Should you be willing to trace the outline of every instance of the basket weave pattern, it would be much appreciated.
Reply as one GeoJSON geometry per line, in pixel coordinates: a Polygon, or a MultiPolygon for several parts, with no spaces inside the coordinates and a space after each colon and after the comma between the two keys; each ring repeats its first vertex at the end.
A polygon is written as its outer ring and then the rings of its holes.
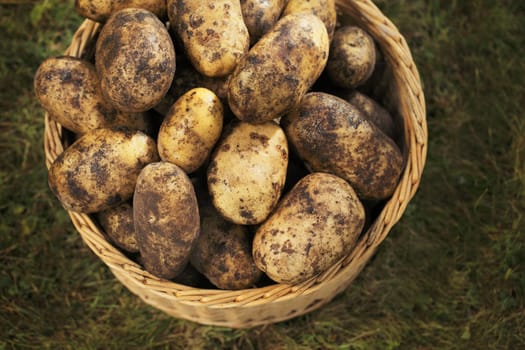
{"type": "MultiPolygon", "coordinates": [[[[425,102],[418,73],[406,41],[389,19],[369,0],[336,0],[339,11],[351,17],[353,21],[371,34],[381,48],[387,63],[391,66],[393,75],[390,88],[393,92],[395,112],[403,120],[405,165],[400,181],[394,193],[368,230],[362,235],[353,251],[321,275],[296,285],[275,284],[265,287],[233,291],[194,288],[157,278],[146,271],[138,264],[128,258],[106,240],[100,229],[88,215],[69,212],[72,222],[86,244],[110,269],[119,281],[148,304],[173,316],[205,324],[242,328],[281,321],[309,312],[327,303],[346,288],[360,272],[375,252],[380,243],[385,239],[392,227],[402,216],[407,205],[417,190],[425,163],[427,147],[427,134],[425,102]]],[[[45,114],[45,142],[46,164],[48,168],[65,147],[62,127],[45,114]]],[[[96,38],[101,25],[86,19],[77,30],[65,54],[80,57],[84,54],[89,43],[96,38]]]]}

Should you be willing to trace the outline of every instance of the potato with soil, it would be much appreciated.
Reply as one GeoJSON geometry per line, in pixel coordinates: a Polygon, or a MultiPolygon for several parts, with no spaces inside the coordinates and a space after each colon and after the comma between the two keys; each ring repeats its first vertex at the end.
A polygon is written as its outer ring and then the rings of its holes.
{"type": "Polygon", "coordinates": [[[250,41],[252,44],[258,41],[260,37],[270,30],[280,17],[287,0],[240,0],[244,21],[248,29],[250,36],[250,41]]]}
{"type": "Polygon", "coordinates": [[[321,74],[328,58],[329,43],[326,29],[323,23],[317,16],[307,13],[300,13],[286,16],[280,19],[271,30],[260,39],[241,60],[230,77],[228,91],[228,102],[233,113],[241,120],[253,123],[262,123],[279,117],[293,108],[321,74]]]}
{"type": "Polygon", "coordinates": [[[347,88],[354,88],[364,84],[371,76],[374,70],[376,59],[376,47],[373,39],[367,32],[360,28],[355,26],[345,26],[338,29],[335,33],[330,48],[330,56],[326,67],[328,75],[334,84],[340,87],[347,88]]]}
{"type": "Polygon", "coordinates": [[[195,268],[204,275],[218,288],[233,290],[252,288],[262,275],[262,273],[255,264],[252,255],[252,239],[248,227],[234,224],[225,220],[208,202],[199,206],[201,222],[201,233],[191,254],[190,261],[195,268]]]}
{"type": "Polygon", "coordinates": [[[353,248],[357,239],[363,228],[365,220],[365,212],[363,206],[353,188],[345,181],[337,176],[325,173],[311,173],[299,181],[284,197],[270,217],[260,226],[255,235],[253,243],[253,255],[256,265],[262,270],[273,280],[279,283],[297,284],[323,272],[349,253],[353,248]]]}
{"type": "Polygon", "coordinates": [[[136,239],[133,218],[133,210],[132,206],[128,201],[121,204],[98,213],[96,216],[101,227],[113,243],[120,248],[128,252],[135,253],[139,251],[138,245],[136,239]]]}
{"type": "Polygon", "coordinates": [[[142,262],[146,270],[159,277],[167,279],[172,279],[182,272],[189,261],[190,253],[199,234],[200,229],[198,204],[193,185],[184,171],[176,165],[166,162],[155,162],[145,167],[139,174],[133,200],[133,208],[135,231],[142,262]]]}
{"type": "Polygon", "coordinates": [[[227,220],[239,224],[251,225],[260,223],[268,216],[277,203],[284,187],[288,161],[288,147],[286,137],[281,127],[272,121],[261,124],[252,124],[237,121],[229,125],[211,157],[207,172],[207,182],[213,205],[227,220]]]}
{"type": "Polygon", "coordinates": [[[249,33],[243,20],[240,2],[232,0],[217,0],[211,1],[191,0],[177,1],[175,6],[168,4],[168,15],[177,35],[181,38],[187,55],[192,63],[199,72],[210,77],[219,77],[227,75],[233,70],[241,56],[249,50],[249,33]]]}
{"type": "Polygon", "coordinates": [[[108,209],[125,201],[132,197],[138,175],[144,166],[159,159],[155,141],[149,136],[139,131],[134,131],[124,128],[101,128],[86,133],[58,156],[49,169],[48,180],[51,189],[66,209],[71,211],[83,213],[94,213],[108,209]]]}
{"type": "Polygon", "coordinates": [[[153,13],[162,20],[166,19],[166,0],[121,0],[117,1],[111,0],[75,0],[75,11],[81,16],[99,22],[105,22],[113,13],[126,8],[139,8],[147,10],[153,13]]]}
{"type": "Polygon", "coordinates": [[[174,45],[164,24],[152,13],[146,10],[134,8],[129,8],[114,13],[108,20],[102,28],[97,41],[95,54],[96,68],[101,79],[101,88],[104,96],[116,109],[127,112],[142,112],[152,108],[161,101],[171,85],[175,72],[176,65],[174,45]]]}
{"type": "Polygon", "coordinates": [[[334,0],[288,0],[286,5],[283,11],[282,16],[296,13],[305,12],[311,13],[317,16],[322,20],[326,27],[329,38],[332,41],[337,21],[337,14],[334,0]]]}
{"type": "Polygon", "coordinates": [[[221,135],[223,120],[223,111],[222,104],[217,96],[210,90],[203,88],[196,88],[189,91],[179,98],[169,110],[160,128],[157,140],[159,154],[162,160],[170,162],[179,166],[187,173],[191,173],[198,169],[208,158],[213,147],[221,135]]]}
{"type": "Polygon", "coordinates": [[[390,196],[396,188],[403,166],[403,157],[397,145],[356,108],[344,100],[329,94],[318,92],[314,92],[306,94],[299,106],[280,121],[292,146],[313,171],[333,173],[348,181],[362,199],[375,200],[385,199],[390,196]]]}

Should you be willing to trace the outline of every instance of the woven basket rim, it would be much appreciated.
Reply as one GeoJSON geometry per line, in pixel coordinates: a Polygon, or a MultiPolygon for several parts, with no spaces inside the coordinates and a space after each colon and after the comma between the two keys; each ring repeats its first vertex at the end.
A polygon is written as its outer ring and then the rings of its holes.
{"type": "MultiPolygon", "coordinates": [[[[242,327],[274,322],[291,318],[315,309],[325,303],[348,286],[366,264],[379,245],[386,237],[393,226],[398,222],[418,188],[426,160],[427,144],[426,106],[419,75],[408,45],[393,23],[383,15],[374,3],[368,0],[355,0],[351,1],[335,0],[339,10],[352,17],[356,22],[366,28],[373,37],[379,42],[386,60],[393,68],[394,78],[399,88],[401,116],[404,122],[404,142],[407,150],[405,166],[400,181],[393,194],[368,230],[361,236],[354,250],[321,275],[296,285],[274,284],[262,287],[234,291],[215,289],[204,289],[188,286],[158,278],[150,274],[107,241],[99,228],[89,215],[72,212],[68,212],[72,222],[86,244],[111,270],[120,281],[151,305],[172,315],[202,323],[242,327]],[[234,315],[231,320],[224,321],[201,314],[188,315],[175,309],[183,305],[190,308],[231,309],[247,309],[276,302],[285,302],[299,296],[315,295],[327,284],[332,284],[334,291],[324,300],[314,305],[309,305],[302,311],[268,320],[238,321],[234,315]]],[[[44,144],[47,169],[64,149],[62,127],[45,113],[45,127],[44,144]]],[[[64,54],[79,57],[83,54],[88,43],[96,37],[101,25],[86,18],[78,28],[64,54]]]]}

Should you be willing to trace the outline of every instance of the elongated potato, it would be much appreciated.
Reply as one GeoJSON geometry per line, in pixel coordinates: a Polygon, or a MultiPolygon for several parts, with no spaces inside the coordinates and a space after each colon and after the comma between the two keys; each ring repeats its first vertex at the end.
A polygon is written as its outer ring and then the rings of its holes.
{"type": "Polygon", "coordinates": [[[95,55],[96,67],[101,79],[101,89],[104,96],[116,109],[126,112],[142,112],[152,108],[161,101],[171,85],[175,72],[176,67],[175,52],[172,40],[164,24],[152,13],[146,10],[134,8],[127,8],[114,13],[108,20],[102,28],[97,41],[95,55]]]}
{"type": "Polygon", "coordinates": [[[219,138],[221,133],[223,121],[223,109],[219,98],[210,90],[203,88],[196,88],[187,92],[177,100],[168,112],[160,128],[157,140],[159,154],[162,160],[170,162],[179,166],[187,173],[191,173],[198,169],[206,160],[209,156],[213,147],[219,138]]]}
{"type": "Polygon", "coordinates": [[[198,236],[200,228],[198,204],[191,181],[181,168],[168,162],[156,162],[144,167],[138,178],[133,200],[134,225],[142,263],[147,271],[161,278],[172,279],[182,272],[188,263],[191,251],[198,236]]]}
{"type": "Polygon", "coordinates": [[[263,124],[251,124],[243,122],[233,122],[224,133],[224,137],[218,144],[211,158],[207,173],[207,182],[213,205],[227,220],[239,224],[257,224],[263,221],[276,205],[284,187],[288,160],[288,147],[286,138],[282,129],[275,122],[267,122],[263,124]]]}
{"type": "Polygon", "coordinates": [[[155,142],[152,138],[141,132],[122,128],[107,129],[101,128],[86,133],[59,155],[49,169],[48,180],[51,189],[67,210],[84,213],[94,213],[110,208],[131,198],[133,194],[137,178],[142,168],[146,165],[159,159],[155,142]]]}
{"type": "Polygon", "coordinates": [[[107,235],[114,244],[125,251],[134,253],[139,251],[134,229],[132,205],[128,202],[126,202],[98,213],[96,215],[99,222],[107,235]]]}
{"type": "Polygon", "coordinates": [[[326,27],[330,41],[334,34],[335,29],[336,25],[337,17],[336,9],[334,0],[288,0],[287,4],[283,11],[282,15],[285,16],[291,14],[303,12],[311,13],[317,16],[322,20],[326,27]]]}
{"type": "Polygon", "coordinates": [[[314,171],[329,172],[337,175],[348,181],[362,199],[376,200],[386,198],[392,194],[398,182],[403,166],[403,157],[397,145],[371,122],[365,118],[359,110],[344,100],[329,94],[316,92],[306,94],[299,106],[281,120],[284,129],[289,141],[299,155],[309,166],[314,171]]]}
{"type": "Polygon", "coordinates": [[[294,284],[299,283],[324,271],[350,252],[363,227],[365,220],[365,213],[364,208],[355,192],[347,182],[337,176],[325,173],[312,173],[301,179],[284,197],[270,217],[260,226],[255,235],[253,243],[253,254],[256,265],[272,279],[277,282],[294,284]]]}
{"type": "Polygon", "coordinates": [[[141,8],[149,11],[153,13],[162,20],[166,19],[166,0],[121,0],[117,1],[111,0],[75,0],[75,11],[81,16],[99,22],[105,22],[113,13],[126,8],[141,8]]]}
{"type": "Polygon", "coordinates": [[[282,17],[271,30],[259,40],[241,60],[231,75],[229,80],[228,99],[229,105],[233,113],[241,120],[253,123],[262,123],[279,117],[293,108],[321,74],[328,58],[329,41],[325,26],[317,16],[307,13],[300,13],[282,17]]]}
{"type": "Polygon", "coordinates": [[[168,5],[168,9],[176,14],[168,13],[170,19],[174,17],[173,23],[176,32],[183,42],[187,55],[197,70],[206,76],[215,77],[225,76],[233,70],[241,56],[249,50],[249,34],[242,17],[242,13],[239,1],[227,0],[204,1],[200,0],[186,0],[177,2],[175,7],[168,5]]]}
{"type": "Polygon", "coordinates": [[[242,0],[240,1],[243,17],[250,35],[250,41],[252,44],[258,41],[260,37],[270,30],[280,17],[287,0],[242,0]]]}

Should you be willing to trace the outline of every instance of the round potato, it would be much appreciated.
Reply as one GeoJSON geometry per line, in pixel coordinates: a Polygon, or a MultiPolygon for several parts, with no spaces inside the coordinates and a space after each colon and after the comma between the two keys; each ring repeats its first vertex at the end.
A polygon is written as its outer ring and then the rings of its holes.
{"type": "Polygon", "coordinates": [[[337,20],[337,14],[334,0],[288,0],[286,6],[283,11],[282,15],[285,16],[291,14],[303,12],[308,12],[313,14],[317,16],[322,20],[326,27],[329,38],[331,41],[334,34],[335,29],[337,20]]]}
{"type": "Polygon", "coordinates": [[[175,52],[172,40],[165,26],[154,14],[146,10],[134,8],[127,8],[113,14],[102,28],[97,41],[95,54],[96,68],[101,78],[101,89],[104,96],[116,109],[126,112],[142,112],[152,108],[161,101],[171,85],[176,70],[175,52]]]}
{"type": "Polygon", "coordinates": [[[96,215],[99,222],[104,231],[110,239],[118,247],[128,252],[135,253],[139,251],[138,245],[136,240],[133,219],[133,211],[132,206],[128,201],[121,204],[98,213],[96,215]]]}
{"type": "Polygon", "coordinates": [[[370,121],[366,119],[360,111],[345,100],[329,94],[318,92],[313,92],[305,95],[299,106],[281,120],[284,129],[290,143],[300,156],[313,171],[333,173],[348,181],[362,199],[377,200],[386,198],[392,194],[396,187],[403,167],[403,156],[395,143],[370,121]]]}
{"type": "Polygon", "coordinates": [[[170,162],[179,166],[187,173],[191,173],[198,169],[206,160],[209,156],[213,147],[221,135],[223,120],[223,111],[222,104],[217,96],[210,90],[203,88],[196,88],[187,92],[176,101],[168,112],[160,128],[157,140],[159,154],[162,160],[170,162]]]}
{"type": "Polygon", "coordinates": [[[182,272],[189,261],[190,253],[199,234],[200,229],[198,204],[191,181],[182,169],[175,165],[167,162],[157,162],[147,165],[139,174],[133,199],[133,208],[135,231],[142,262],[146,270],[161,278],[172,279],[182,272]]]}
{"type": "Polygon", "coordinates": [[[99,22],[105,22],[113,13],[126,8],[139,8],[147,10],[153,13],[162,20],[166,18],[166,0],[121,0],[117,1],[107,0],[75,0],[75,11],[81,16],[99,22]]]}
{"type": "Polygon", "coordinates": [[[365,220],[365,213],[364,208],[353,188],[345,181],[337,176],[325,173],[312,173],[301,179],[284,197],[270,217],[260,226],[255,235],[253,243],[253,255],[256,265],[276,282],[294,284],[299,283],[324,271],[350,252],[363,228],[365,220]]]}
{"type": "Polygon", "coordinates": [[[280,17],[287,0],[240,0],[243,17],[250,35],[250,42],[253,44],[258,41],[260,37],[270,30],[280,17]]]}
{"type": "Polygon", "coordinates": [[[251,225],[263,222],[275,206],[281,194],[285,182],[288,159],[288,147],[286,138],[282,129],[275,122],[267,122],[263,124],[251,124],[244,122],[233,122],[225,132],[223,138],[218,144],[211,158],[207,173],[207,182],[213,205],[226,219],[234,223],[251,225]]]}
{"type": "Polygon", "coordinates": [[[273,28],[260,39],[240,61],[230,77],[228,89],[228,102],[233,113],[241,120],[253,123],[262,123],[279,117],[293,108],[321,74],[328,58],[329,41],[325,26],[317,16],[307,13],[301,13],[286,16],[280,19],[273,28]]]}
{"type": "Polygon", "coordinates": [[[365,83],[370,77],[374,70],[376,59],[376,50],[374,41],[370,35],[361,28],[354,26],[345,26],[338,29],[335,33],[330,48],[330,54],[326,68],[328,75],[333,82],[337,85],[344,88],[355,88],[365,83]]]}
{"type": "Polygon", "coordinates": [[[252,255],[252,238],[247,226],[237,225],[227,221],[210,205],[203,204],[199,208],[201,223],[201,233],[191,254],[190,261],[193,266],[210,280],[212,284],[221,289],[227,289],[234,290],[252,288],[262,275],[262,273],[255,264],[252,255]]]}
{"type": "Polygon", "coordinates": [[[168,6],[168,14],[174,25],[175,31],[182,41],[187,55],[197,70],[204,75],[211,77],[219,77],[227,75],[233,70],[241,56],[249,50],[249,33],[243,20],[240,2],[232,0],[215,0],[211,1],[191,0],[177,1],[176,6],[168,6]]]}
{"type": "Polygon", "coordinates": [[[110,208],[131,198],[133,194],[138,174],[146,164],[159,160],[155,141],[144,133],[123,128],[101,128],[86,133],[60,154],[50,167],[48,177],[50,188],[67,210],[84,213],[94,213],[110,208]]]}

